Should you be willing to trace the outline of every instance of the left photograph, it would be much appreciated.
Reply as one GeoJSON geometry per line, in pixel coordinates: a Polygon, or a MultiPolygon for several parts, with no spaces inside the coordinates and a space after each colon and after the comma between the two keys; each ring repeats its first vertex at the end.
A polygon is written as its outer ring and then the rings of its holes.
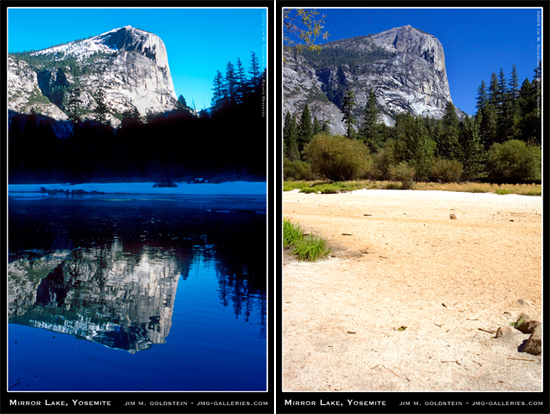
{"type": "Polygon", "coordinates": [[[267,56],[267,8],[16,8],[8,8],[7,98],[8,106],[8,176],[7,363],[8,391],[115,391],[126,392],[159,391],[260,392],[268,389],[267,268],[267,116],[266,112],[267,56]]]}

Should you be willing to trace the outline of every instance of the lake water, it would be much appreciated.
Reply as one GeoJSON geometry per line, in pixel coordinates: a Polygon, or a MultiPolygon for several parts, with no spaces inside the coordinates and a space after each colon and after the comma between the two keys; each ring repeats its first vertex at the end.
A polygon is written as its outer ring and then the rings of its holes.
{"type": "Polygon", "coordinates": [[[9,198],[9,246],[8,283],[9,307],[8,370],[10,391],[266,391],[266,197],[172,196],[121,196],[97,195],[67,196],[63,194],[39,199],[9,198]]]}

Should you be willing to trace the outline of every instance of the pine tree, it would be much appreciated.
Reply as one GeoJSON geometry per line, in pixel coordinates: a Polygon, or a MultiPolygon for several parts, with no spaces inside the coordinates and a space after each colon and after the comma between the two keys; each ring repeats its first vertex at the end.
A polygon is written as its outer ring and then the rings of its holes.
{"type": "Polygon", "coordinates": [[[498,82],[500,101],[501,105],[505,103],[506,96],[508,93],[507,83],[503,69],[501,68],[500,70],[498,82]]]}
{"type": "Polygon", "coordinates": [[[398,116],[394,130],[396,141],[396,160],[399,162],[405,161],[415,169],[415,176],[417,180],[424,180],[428,178],[433,160],[436,143],[430,139],[422,118],[418,117],[413,117],[409,112],[398,116]]]}
{"type": "MultiPolygon", "coordinates": [[[[504,94],[504,98],[499,120],[499,134],[502,138],[501,141],[504,141],[518,138],[520,135],[520,126],[521,117],[518,96],[519,98],[518,83],[518,76],[516,66],[513,65],[511,77],[509,83],[509,87],[504,94]]],[[[501,70],[501,78],[503,74],[501,70]]],[[[499,83],[502,83],[502,78],[499,83]]]]}
{"type": "Polygon", "coordinates": [[[314,136],[321,132],[322,132],[322,128],[320,123],[316,117],[314,117],[313,124],[313,134],[314,136]]]}
{"type": "Polygon", "coordinates": [[[238,57],[235,67],[235,72],[237,83],[237,102],[242,104],[246,91],[246,85],[247,81],[246,77],[245,70],[241,61],[238,57]]]}
{"type": "Polygon", "coordinates": [[[511,77],[509,83],[509,91],[513,99],[517,98],[519,94],[519,85],[518,74],[517,69],[515,63],[512,68],[511,77]]]}
{"type": "Polygon", "coordinates": [[[501,68],[499,73],[498,82],[498,93],[499,101],[496,107],[498,116],[498,126],[499,124],[498,133],[501,141],[505,141],[505,138],[507,134],[507,119],[508,115],[507,112],[509,105],[509,98],[508,94],[507,83],[504,73],[503,69],[501,68]]]}
{"type": "Polygon", "coordinates": [[[498,142],[498,116],[497,111],[495,107],[492,103],[488,103],[481,111],[480,124],[480,132],[485,149],[488,149],[493,143],[498,142]]]}
{"type": "Polygon", "coordinates": [[[228,62],[226,66],[225,82],[224,87],[225,85],[225,94],[230,103],[234,103],[238,100],[237,94],[237,90],[238,86],[237,77],[234,66],[232,62],[228,62]]]}
{"type": "Polygon", "coordinates": [[[457,158],[459,145],[458,140],[460,120],[458,118],[455,107],[452,102],[449,101],[446,106],[444,115],[442,119],[443,132],[437,145],[437,154],[439,157],[451,160],[457,158]]]}
{"type": "Polygon", "coordinates": [[[313,136],[313,129],[312,125],[311,116],[308,105],[306,103],[303,110],[301,115],[299,128],[298,133],[298,145],[299,153],[301,154],[305,146],[312,140],[313,136]]]}
{"type": "Polygon", "coordinates": [[[300,159],[300,152],[298,146],[298,132],[295,117],[293,116],[287,110],[283,131],[283,138],[285,150],[285,156],[289,159],[293,161],[300,159]]]}
{"type": "Polygon", "coordinates": [[[350,88],[345,94],[342,105],[343,118],[342,118],[346,125],[346,135],[349,140],[354,136],[354,132],[353,125],[355,125],[356,121],[352,114],[352,112],[356,105],[354,92],[350,88]]]}
{"type": "Polygon", "coordinates": [[[251,88],[253,92],[258,90],[260,86],[261,79],[260,74],[259,62],[257,56],[252,50],[251,54],[250,67],[249,72],[251,76],[250,83],[251,88]]]}
{"type": "Polygon", "coordinates": [[[72,122],[75,127],[80,124],[81,120],[80,116],[82,100],[80,99],[81,89],[77,87],[71,91],[69,98],[68,105],[69,118],[72,122]]]}
{"type": "Polygon", "coordinates": [[[521,117],[520,126],[520,136],[523,141],[537,144],[541,144],[541,128],[540,87],[541,83],[540,76],[540,63],[535,72],[535,77],[531,83],[527,78],[523,83],[519,93],[518,103],[520,110],[521,117]]]}
{"type": "Polygon", "coordinates": [[[330,121],[328,120],[324,120],[322,123],[322,132],[330,133],[330,121]]]}
{"type": "Polygon", "coordinates": [[[479,124],[472,118],[467,116],[461,125],[459,136],[460,151],[460,155],[458,159],[463,165],[463,179],[468,180],[474,180],[480,178],[485,166],[485,150],[481,141],[481,137],[479,131],[479,124]]]}
{"type": "Polygon", "coordinates": [[[223,76],[219,70],[217,70],[217,73],[214,79],[213,84],[213,96],[211,102],[211,106],[216,109],[220,107],[223,103],[225,99],[225,95],[224,80],[223,76]]]}
{"type": "Polygon", "coordinates": [[[477,99],[476,107],[478,111],[485,106],[488,100],[487,89],[485,82],[482,80],[480,85],[477,91],[478,92],[477,99]]]}
{"type": "Polygon", "coordinates": [[[360,132],[360,137],[372,153],[376,152],[380,147],[381,149],[383,143],[379,132],[378,117],[379,113],[376,95],[372,89],[369,92],[367,103],[363,118],[363,123],[360,132]]]}
{"type": "Polygon", "coordinates": [[[182,110],[183,109],[189,109],[188,104],[187,106],[186,100],[183,95],[180,94],[178,98],[178,102],[182,110]]]}
{"type": "Polygon", "coordinates": [[[496,108],[498,107],[501,101],[501,98],[499,94],[499,85],[498,78],[496,74],[496,72],[492,72],[491,77],[491,79],[488,90],[489,102],[491,104],[496,108]]]}
{"type": "Polygon", "coordinates": [[[105,93],[102,87],[99,87],[94,96],[96,101],[95,116],[96,121],[102,124],[107,124],[107,118],[108,108],[105,102],[105,93]]]}

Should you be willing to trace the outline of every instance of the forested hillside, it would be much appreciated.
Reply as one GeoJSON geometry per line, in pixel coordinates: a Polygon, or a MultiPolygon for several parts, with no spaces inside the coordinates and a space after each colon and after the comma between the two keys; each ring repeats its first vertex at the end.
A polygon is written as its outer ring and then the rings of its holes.
{"type": "Polygon", "coordinates": [[[266,143],[265,90],[266,72],[260,73],[257,57],[253,54],[246,70],[239,59],[235,66],[229,61],[224,75],[219,70],[213,83],[214,97],[211,108],[198,113],[187,105],[184,97],[180,96],[177,110],[143,117],[135,110],[121,114],[121,125],[116,129],[105,123],[105,108],[100,94],[91,120],[83,120],[78,88],[73,89],[67,103],[71,121],[62,123],[35,113],[28,115],[10,113],[9,137],[9,179],[10,183],[141,181],[154,181],[160,185],[175,185],[179,181],[192,181],[198,177],[213,181],[241,179],[264,180],[266,175],[266,143]],[[60,138],[56,133],[62,125],[69,133],[67,138],[60,138]]]}
{"type": "Polygon", "coordinates": [[[494,182],[541,182],[541,70],[539,65],[532,80],[525,79],[520,87],[515,64],[508,79],[501,68],[499,75],[493,72],[488,85],[482,80],[477,93],[477,114],[461,120],[453,104],[448,101],[443,117],[438,120],[428,117],[414,116],[409,113],[397,115],[395,127],[389,127],[378,121],[380,110],[376,97],[377,91],[371,89],[366,106],[358,108],[353,91],[348,89],[343,96],[341,105],[346,132],[345,136],[331,136],[330,124],[312,117],[310,110],[307,104],[297,113],[286,112],[283,132],[285,165],[284,174],[286,179],[304,179],[327,178],[334,180],[347,180],[362,178],[449,182],[483,180],[494,182]],[[362,115],[361,120],[355,117],[358,110],[362,115]]]}

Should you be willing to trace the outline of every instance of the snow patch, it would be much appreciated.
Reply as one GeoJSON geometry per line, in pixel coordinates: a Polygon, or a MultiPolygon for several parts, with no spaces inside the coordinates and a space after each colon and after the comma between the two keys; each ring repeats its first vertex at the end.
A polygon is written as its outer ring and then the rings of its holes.
{"type": "Polygon", "coordinates": [[[47,192],[61,191],[66,192],[78,192],[112,194],[137,194],[170,195],[216,195],[247,196],[265,196],[267,193],[267,187],[265,182],[258,182],[236,181],[237,182],[191,184],[185,183],[178,183],[178,187],[155,188],[153,182],[139,183],[99,183],[69,184],[9,184],[8,189],[9,195],[15,197],[29,196],[39,194],[47,195],[47,192]]]}

